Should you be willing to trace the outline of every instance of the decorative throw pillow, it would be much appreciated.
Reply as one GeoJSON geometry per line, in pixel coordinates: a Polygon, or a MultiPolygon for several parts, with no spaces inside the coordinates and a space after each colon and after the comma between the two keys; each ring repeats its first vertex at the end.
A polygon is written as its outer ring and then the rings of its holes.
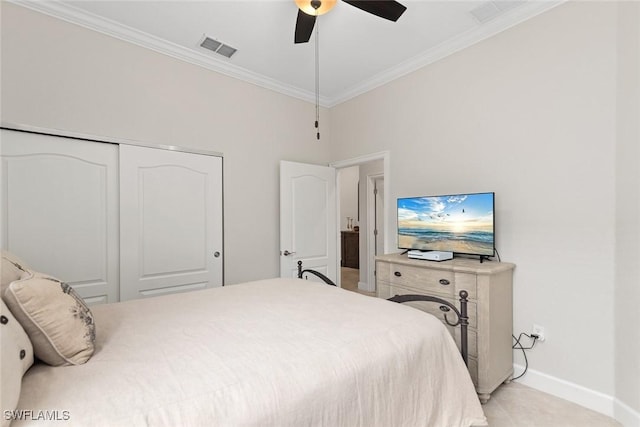
{"type": "Polygon", "coordinates": [[[26,272],[28,268],[19,258],[7,251],[3,250],[1,252],[0,281],[0,297],[3,296],[6,289],[10,283],[16,280],[19,280],[22,275],[26,272]]]}
{"type": "Polygon", "coordinates": [[[9,425],[11,420],[4,416],[5,411],[15,411],[20,395],[22,378],[24,374],[34,362],[33,347],[27,335],[22,327],[5,304],[0,299],[0,340],[1,344],[0,353],[0,371],[2,379],[0,386],[0,408],[2,416],[1,425],[4,427],[9,425]]]}
{"type": "Polygon", "coordinates": [[[12,282],[6,290],[4,298],[7,305],[26,331],[33,345],[35,356],[46,363],[55,366],[84,364],[93,354],[95,347],[95,326],[92,313],[81,297],[67,284],[49,276],[28,271],[20,280],[12,282]]]}

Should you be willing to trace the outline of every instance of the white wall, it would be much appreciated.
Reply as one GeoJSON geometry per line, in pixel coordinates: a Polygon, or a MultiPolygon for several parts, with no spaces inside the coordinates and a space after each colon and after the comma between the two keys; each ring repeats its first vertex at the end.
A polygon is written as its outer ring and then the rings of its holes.
{"type": "MultiPolygon", "coordinates": [[[[390,201],[403,196],[489,191],[496,191],[497,247],[503,260],[517,264],[514,280],[514,332],[530,332],[534,322],[546,328],[547,340],[529,353],[530,369],[611,397],[615,394],[615,350],[614,329],[616,184],[617,8],[616,3],[578,2],[564,4],[531,20],[332,109],[332,160],[350,158],[385,150],[390,150],[390,201]]],[[[395,231],[396,225],[391,216],[386,225],[395,231]]],[[[516,363],[525,364],[517,352],[516,363]]],[[[635,318],[622,314],[628,321],[635,318]]]]}
{"type": "Polygon", "coordinates": [[[279,209],[278,162],[282,159],[327,165],[330,124],[323,109],[324,139],[317,143],[313,126],[315,110],[313,105],[234,79],[6,2],[1,2],[2,66],[1,121],[137,141],[217,151],[224,154],[225,277],[226,284],[279,275],[279,209]]]}

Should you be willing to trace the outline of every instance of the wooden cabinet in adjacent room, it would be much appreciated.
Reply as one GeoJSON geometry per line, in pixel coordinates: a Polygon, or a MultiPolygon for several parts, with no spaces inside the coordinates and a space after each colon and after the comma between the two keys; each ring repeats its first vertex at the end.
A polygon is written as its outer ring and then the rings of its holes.
{"type": "Polygon", "coordinates": [[[341,266],[359,269],[359,232],[351,231],[341,231],[341,266]]]}

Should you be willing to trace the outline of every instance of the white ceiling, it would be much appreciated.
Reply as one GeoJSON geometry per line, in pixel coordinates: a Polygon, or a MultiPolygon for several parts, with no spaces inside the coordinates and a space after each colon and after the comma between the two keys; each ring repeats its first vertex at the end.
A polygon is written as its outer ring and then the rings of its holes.
{"type": "MultiPolygon", "coordinates": [[[[312,102],[315,98],[315,32],[309,43],[296,45],[293,41],[297,10],[294,0],[168,1],[164,0],[122,1],[87,0],[77,1],[44,1],[14,0],[14,2],[232,76],[312,102]],[[198,46],[205,35],[238,49],[236,54],[227,58],[198,46]]],[[[463,1],[453,0],[400,0],[408,8],[396,23],[369,14],[340,1],[332,11],[318,18],[320,46],[320,103],[325,106],[335,105],[439,59],[530,18],[559,4],[562,0],[463,1]],[[489,19],[481,23],[472,12],[488,12],[489,19]]]]}

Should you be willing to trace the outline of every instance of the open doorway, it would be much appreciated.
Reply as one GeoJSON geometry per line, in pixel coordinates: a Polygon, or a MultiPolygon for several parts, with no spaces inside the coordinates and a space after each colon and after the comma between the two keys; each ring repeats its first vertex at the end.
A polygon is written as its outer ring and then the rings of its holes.
{"type": "Polygon", "coordinates": [[[375,256],[384,253],[386,237],[384,216],[385,211],[384,202],[385,169],[388,164],[388,154],[384,152],[370,156],[332,164],[337,170],[338,213],[340,229],[338,241],[338,250],[340,277],[340,283],[343,288],[375,297],[375,256]]]}
{"type": "Polygon", "coordinates": [[[360,165],[355,165],[337,170],[338,183],[337,188],[339,195],[339,231],[340,233],[338,254],[340,259],[340,283],[342,288],[353,291],[358,291],[358,285],[360,281],[360,200],[360,165]]]}

